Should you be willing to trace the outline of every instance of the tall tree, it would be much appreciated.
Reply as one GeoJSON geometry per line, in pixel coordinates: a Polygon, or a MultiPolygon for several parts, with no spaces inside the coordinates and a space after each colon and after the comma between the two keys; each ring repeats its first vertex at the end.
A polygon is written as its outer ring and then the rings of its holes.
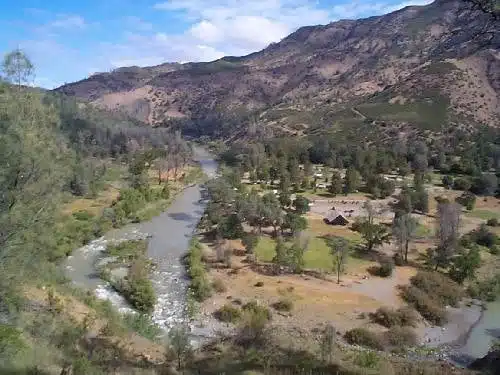
{"type": "Polygon", "coordinates": [[[275,274],[279,274],[280,272],[281,267],[285,266],[287,264],[288,256],[288,250],[283,240],[280,236],[278,236],[276,242],[275,251],[275,255],[272,261],[274,261],[273,262],[275,266],[275,274]]]}
{"type": "Polygon", "coordinates": [[[16,49],[5,56],[2,64],[2,69],[5,77],[7,81],[17,86],[18,90],[20,90],[22,85],[28,85],[33,77],[34,71],[34,67],[32,63],[26,55],[20,49],[16,49]]]}
{"type": "Polygon", "coordinates": [[[310,210],[310,202],[306,197],[299,195],[298,194],[293,202],[293,205],[297,214],[302,215],[306,213],[310,210]]]}
{"type": "Polygon", "coordinates": [[[438,224],[436,235],[437,235],[438,245],[435,254],[435,268],[441,267],[445,268],[449,266],[452,257],[454,256],[458,249],[459,241],[459,230],[461,214],[461,209],[459,204],[446,202],[444,203],[439,203],[437,209],[437,217],[438,215],[437,226],[438,224]]]}
{"type": "Polygon", "coordinates": [[[334,171],[332,175],[330,185],[328,186],[328,190],[330,194],[334,195],[334,196],[341,193],[342,191],[342,179],[340,174],[338,171],[334,171]]]}
{"type": "Polygon", "coordinates": [[[480,267],[481,262],[481,258],[478,247],[476,245],[470,249],[463,249],[457,256],[452,259],[452,265],[449,273],[451,278],[455,281],[461,284],[468,279],[474,279],[476,270],[480,267]]]}
{"type": "Polygon", "coordinates": [[[189,338],[188,333],[188,328],[184,325],[178,325],[171,328],[168,334],[169,342],[170,349],[172,350],[177,362],[177,369],[182,369],[187,359],[191,353],[192,349],[189,338]]]}
{"type": "Polygon", "coordinates": [[[346,194],[355,192],[359,187],[361,182],[361,177],[359,173],[355,168],[351,167],[347,169],[345,177],[345,182],[344,191],[346,194]]]}
{"type": "Polygon", "coordinates": [[[327,243],[330,249],[330,253],[332,257],[332,267],[335,271],[337,275],[337,283],[340,284],[340,276],[344,270],[347,259],[350,246],[348,241],[343,238],[337,237],[331,237],[327,239],[327,243]]]}
{"type": "Polygon", "coordinates": [[[402,260],[403,258],[406,263],[408,260],[409,244],[414,238],[415,233],[417,225],[417,221],[408,213],[399,216],[394,219],[393,228],[393,235],[396,239],[399,253],[402,260]]]}

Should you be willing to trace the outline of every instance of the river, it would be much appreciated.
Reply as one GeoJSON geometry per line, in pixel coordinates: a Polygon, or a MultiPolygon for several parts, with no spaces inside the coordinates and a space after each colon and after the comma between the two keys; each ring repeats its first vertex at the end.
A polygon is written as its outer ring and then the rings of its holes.
{"type": "Polygon", "coordinates": [[[486,304],[486,308],[478,322],[473,326],[468,335],[463,346],[455,352],[452,358],[455,363],[467,366],[476,359],[484,357],[488,352],[492,344],[495,340],[500,338],[500,300],[486,304]]]}
{"type": "MultiPolygon", "coordinates": [[[[193,185],[183,190],[174,200],[167,210],[149,221],[141,223],[128,225],[122,228],[110,231],[102,237],[91,242],[87,245],[74,251],[65,264],[66,275],[78,286],[95,292],[98,297],[110,300],[115,307],[124,312],[133,311],[122,297],[111,288],[108,283],[100,279],[96,272],[95,264],[101,259],[107,243],[111,241],[136,239],[149,237],[148,256],[158,265],[152,275],[152,281],[158,298],[152,318],[157,324],[167,329],[177,322],[184,321],[186,317],[186,294],[188,282],[184,276],[184,270],[180,260],[183,254],[187,251],[189,242],[198,223],[203,214],[206,203],[202,198],[202,185],[193,185]]],[[[200,163],[204,173],[210,178],[216,175],[217,163],[205,149],[194,147],[194,160],[200,163]]]]}

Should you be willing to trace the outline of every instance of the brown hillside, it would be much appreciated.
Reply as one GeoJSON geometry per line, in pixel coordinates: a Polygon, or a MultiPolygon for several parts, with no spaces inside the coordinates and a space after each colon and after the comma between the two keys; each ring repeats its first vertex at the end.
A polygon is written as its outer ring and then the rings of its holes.
{"type": "Polygon", "coordinates": [[[323,26],[303,27],[281,41],[259,52],[243,57],[228,57],[208,63],[168,64],[145,68],[131,67],[94,75],[84,80],[63,86],[57,90],[114,110],[123,110],[141,120],[157,125],[176,119],[203,119],[216,113],[220,115],[250,113],[259,124],[291,134],[299,134],[339,122],[345,125],[368,119],[408,123],[434,130],[443,125],[483,123],[494,126],[500,124],[500,37],[498,21],[484,33],[484,25],[491,21],[486,14],[466,9],[462,1],[438,0],[427,6],[412,6],[383,16],[357,20],[343,20],[323,26]]]}

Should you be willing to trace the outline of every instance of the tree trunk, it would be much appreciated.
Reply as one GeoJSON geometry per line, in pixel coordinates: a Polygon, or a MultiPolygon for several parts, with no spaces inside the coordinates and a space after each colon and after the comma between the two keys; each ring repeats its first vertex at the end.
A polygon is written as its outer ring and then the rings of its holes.
{"type": "Polygon", "coordinates": [[[162,170],[160,169],[158,169],[158,185],[161,185],[162,180],[161,175],[162,170]]]}
{"type": "Polygon", "coordinates": [[[409,243],[408,239],[405,243],[405,249],[404,260],[406,264],[408,261],[409,244],[409,243]]]}

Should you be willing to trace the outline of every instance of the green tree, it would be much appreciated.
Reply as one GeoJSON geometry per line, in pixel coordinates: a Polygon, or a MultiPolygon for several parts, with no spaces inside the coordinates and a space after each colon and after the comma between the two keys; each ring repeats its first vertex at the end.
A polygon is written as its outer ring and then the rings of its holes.
{"type": "Polygon", "coordinates": [[[427,191],[423,188],[423,185],[419,185],[412,193],[412,198],[413,208],[418,211],[424,212],[425,213],[429,211],[429,199],[427,191]]]}
{"type": "Polygon", "coordinates": [[[256,234],[252,233],[248,233],[243,236],[242,241],[242,242],[245,247],[247,254],[252,254],[258,243],[259,239],[259,238],[256,234]]]}
{"type": "Polygon", "coordinates": [[[224,217],[219,224],[218,231],[223,238],[230,239],[237,239],[242,237],[244,232],[241,221],[238,215],[234,213],[224,217]]]}
{"type": "Polygon", "coordinates": [[[306,213],[310,210],[309,206],[310,202],[306,197],[299,195],[298,194],[293,202],[293,205],[297,214],[302,215],[306,213]]]}
{"type": "Polygon", "coordinates": [[[406,262],[408,261],[409,243],[414,239],[415,233],[417,226],[417,221],[408,213],[395,217],[393,225],[393,235],[396,239],[400,256],[406,262]]]}
{"type": "Polygon", "coordinates": [[[351,167],[347,169],[345,177],[344,190],[345,194],[356,192],[354,191],[358,190],[361,183],[361,177],[359,173],[355,168],[351,167]]]}
{"type": "Polygon", "coordinates": [[[459,242],[459,231],[461,215],[461,209],[459,205],[455,203],[439,203],[437,209],[437,214],[438,218],[437,222],[438,226],[436,235],[438,240],[438,245],[436,249],[434,261],[436,270],[440,267],[447,268],[449,265],[452,258],[457,253],[459,242]]]}
{"type": "Polygon", "coordinates": [[[349,242],[343,238],[339,237],[331,237],[327,239],[327,243],[330,249],[330,253],[332,257],[332,267],[337,275],[337,283],[340,284],[340,276],[344,270],[346,262],[348,257],[348,253],[350,248],[349,242]]]}
{"type": "Polygon", "coordinates": [[[342,191],[342,179],[340,174],[338,171],[334,171],[332,175],[331,181],[329,187],[328,185],[328,190],[330,194],[334,195],[334,196],[341,193],[342,191]]]}
{"type": "Polygon", "coordinates": [[[275,266],[275,273],[278,274],[280,273],[280,269],[287,264],[288,256],[288,250],[283,240],[280,236],[278,236],[276,242],[275,251],[275,255],[272,261],[274,261],[273,262],[275,266]]]}
{"type": "Polygon", "coordinates": [[[304,255],[309,245],[309,237],[301,235],[303,236],[297,236],[293,244],[289,250],[289,263],[294,273],[299,273],[303,271],[305,264],[304,255]]]}
{"type": "Polygon", "coordinates": [[[290,212],[286,214],[283,226],[284,229],[290,229],[290,230],[293,236],[294,235],[306,229],[307,227],[307,220],[303,217],[296,213],[290,212]]]}
{"type": "Polygon", "coordinates": [[[481,259],[479,249],[475,246],[468,250],[465,249],[461,251],[459,255],[453,258],[451,268],[449,273],[451,278],[455,281],[461,284],[467,279],[471,280],[475,278],[475,273],[481,264],[481,259]]]}
{"type": "Polygon", "coordinates": [[[443,175],[442,182],[443,186],[447,189],[451,189],[453,185],[454,181],[452,176],[446,175],[444,177],[443,175]]]}
{"type": "Polygon", "coordinates": [[[262,206],[263,210],[262,212],[267,224],[273,226],[274,230],[274,234],[276,237],[278,233],[278,229],[283,223],[284,219],[284,215],[283,210],[278,200],[274,194],[272,192],[265,194],[262,198],[262,206]]]}
{"type": "MultiPolygon", "coordinates": [[[[28,270],[36,272],[44,261],[53,256],[57,251],[54,241],[52,226],[54,213],[68,176],[73,156],[68,150],[67,143],[58,132],[59,115],[53,107],[45,105],[43,95],[34,91],[26,90],[18,90],[12,87],[6,86],[0,92],[0,255],[0,302],[4,293],[19,284],[14,281],[17,277],[25,277],[28,270]]],[[[26,57],[16,50],[14,55],[9,55],[4,61],[3,67],[5,74],[17,84],[23,84],[25,78],[31,74],[32,65],[26,57]]]]}
{"type": "Polygon", "coordinates": [[[34,67],[32,63],[29,59],[26,54],[19,49],[17,49],[5,55],[2,65],[2,69],[5,77],[7,81],[11,83],[16,85],[20,91],[22,85],[28,85],[33,77],[34,71],[34,67]]]}
{"type": "Polygon", "coordinates": [[[385,226],[381,224],[376,224],[367,220],[363,220],[358,226],[358,230],[365,242],[367,251],[372,251],[376,247],[386,243],[390,243],[390,235],[387,230],[385,226]]]}
{"type": "Polygon", "coordinates": [[[168,334],[169,343],[169,347],[175,358],[177,362],[177,369],[182,369],[186,361],[189,357],[192,351],[192,348],[189,339],[188,332],[188,328],[184,325],[179,325],[171,328],[168,334]]]}

